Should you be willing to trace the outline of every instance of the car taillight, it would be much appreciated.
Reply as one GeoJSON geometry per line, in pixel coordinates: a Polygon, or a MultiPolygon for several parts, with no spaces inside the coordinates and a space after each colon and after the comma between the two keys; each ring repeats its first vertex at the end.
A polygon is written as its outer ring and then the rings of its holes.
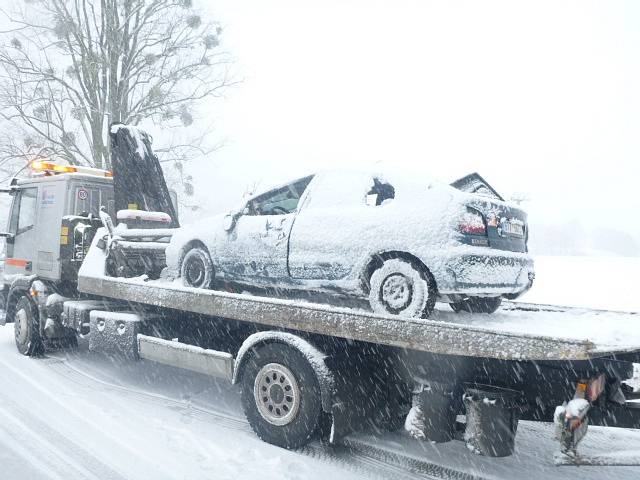
{"type": "Polygon", "coordinates": [[[486,235],[486,227],[484,219],[482,215],[477,211],[472,209],[468,209],[462,215],[459,222],[459,231],[464,234],[481,235],[486,235]]]}

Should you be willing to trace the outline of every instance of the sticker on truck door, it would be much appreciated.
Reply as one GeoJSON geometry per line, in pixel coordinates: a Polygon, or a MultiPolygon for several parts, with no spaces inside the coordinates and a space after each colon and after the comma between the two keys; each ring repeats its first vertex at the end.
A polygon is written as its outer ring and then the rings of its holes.
{"type": "Polygon", "coordinates": [[[79,188],[77,192],[78,199],[83,200],[87,200],[88,196],[88,192],[87,190],[83,188],[79,188]]]}
{"type": "Polygon", "coordinates": [[[55,189],[51,188],[51,189],[45,187],[42,191],[41,202],[41,206],[43,207],[47,207],[55,204],[55,189]]]}

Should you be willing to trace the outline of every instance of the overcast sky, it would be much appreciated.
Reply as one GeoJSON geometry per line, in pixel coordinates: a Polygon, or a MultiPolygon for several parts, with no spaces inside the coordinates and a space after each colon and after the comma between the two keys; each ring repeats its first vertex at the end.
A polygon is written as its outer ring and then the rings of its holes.
{"type": "Polygon", "coordinates": [[[198,175],[197,184],[214,210],[234,204],[246,185],[258,179],[264,186],[306,174],[318,168],[383,164],[421,170],[447,181],[477,170],[505,196],[524,191],[533,199],[528,208],[534,221],[556,224],[576,218],[587,226],[622,228],[640,238],[638,181],[640,145],[640,2],[514,2],[464,2],[324,0],[218,0],[205,7],[225,27],[224,46],[237,58],[237,70],[244,82],[229,92],[225,102],[212,102],[204,115],[214,118],[218,136],[227,143],[210,161],[210,175],[198,175]]]}
{"type": "Polygon", "coordinates": [[[226,144],[206,162],[195,162],[189,167],[196,178],[199,203],[208,211],[225,210],[236,204],[245,188],[257,181],[263,188],[324,168],[382,164],[403,169],[422,170],[446,182],[477,170],[505,197],[524,192],[532,199],[526,206],[534,223],[559,224],[578,220],[586,227],[607,227],[628,231],[640,241],[640,196],[638,192],[640,142],[640,2],[537,1],[527,2],[368,0],[195,0],[195,4],[224,26],[223,46],[236,58],[236,73],[245,80],[227,92],[227,99],[209,102],[201,108],[201,126],[213,122],[216,136],[226,144]]]}

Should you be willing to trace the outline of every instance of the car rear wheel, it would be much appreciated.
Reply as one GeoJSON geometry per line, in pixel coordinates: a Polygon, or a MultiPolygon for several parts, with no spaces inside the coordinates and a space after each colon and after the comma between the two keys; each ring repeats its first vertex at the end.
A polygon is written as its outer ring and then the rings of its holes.
{"type": "Polygon", "coordinates": [[[372,310],[377,313],[399,315],[414,318],[427,318],[435,307],[436,295],[435,283],[425,268],[421,268],[410,261],[398,258],[393,258],[385,261],[372,275],[370,279],[370,288],[369,299],[372,310]]]}
{"type": "Polygon", "coordinates": [[[44,346],[39,331],[38,317],[35,306],[28,297],[24,296],[18,300],[14,316],[14,335],[17,348],[20,353],[27,356],[36,356],[44,352],[44,346]]]}
{"type": "Polygon", "coordinates": [[[214,272],[213,263],[207,250],[200,246],[196,246],[188,251],[184,256],[181,264],[180,275],[185,286],[196,288],[211,288],[213,282],[214,272]]]}
{"type": "Polygon", "coordinates": [[[502,301],[501,297],[470,297],[470,298],[456,302],[450,303],[451,308],[456,312],[481,313],[486,313],[491,314],[498,310],[502,301]]]}

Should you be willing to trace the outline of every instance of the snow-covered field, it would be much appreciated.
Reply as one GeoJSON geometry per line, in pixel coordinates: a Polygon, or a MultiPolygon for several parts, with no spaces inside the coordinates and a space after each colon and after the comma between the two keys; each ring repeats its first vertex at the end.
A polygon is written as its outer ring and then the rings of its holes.
{"type": "Polygon", "coordinates": [[[519,299],[524,302],[614,310],[640,312],[640,257],[636,257],[540,256],[534,256],[536,277],[533,288],[519,299]]]}

